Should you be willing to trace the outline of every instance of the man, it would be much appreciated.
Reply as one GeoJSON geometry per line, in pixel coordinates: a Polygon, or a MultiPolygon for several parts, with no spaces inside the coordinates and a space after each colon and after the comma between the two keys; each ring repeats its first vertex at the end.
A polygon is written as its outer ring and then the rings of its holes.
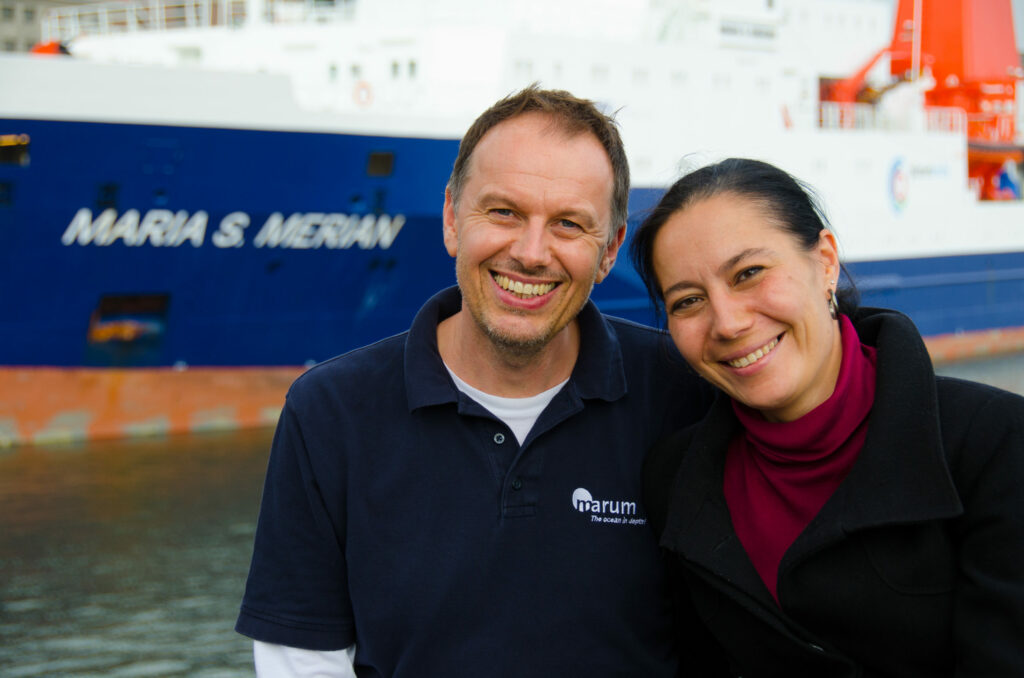
{"type": "Polygon", "coordinates": [[[672,676],[675,670],[664,576],[655,536],[647,526],[640,493],[643,454],[663,433],[696,420],[706,408],[705,390],[670,357],[663,333],[601,315],[588,299],[592,286],[609,275],[625,235],[629,183],[627,162],[615,124],[584,99],[532,87],[498,102],[475,122],[463,139],[444,201],[444,244],[455,260],[458,287],[439,292],[420,310],[409,331],[313,367],[291,387],[274,440],[250,573],[237,630],[256,639],[257,669],[268,675],[355,675],[380,676],[672,676]]]}

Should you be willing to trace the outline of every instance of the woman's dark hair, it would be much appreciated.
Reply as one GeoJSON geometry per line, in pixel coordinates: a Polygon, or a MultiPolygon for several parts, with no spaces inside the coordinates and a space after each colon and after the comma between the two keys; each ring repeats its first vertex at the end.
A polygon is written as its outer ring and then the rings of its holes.
{"type": "MultiPolygon", "coordinates": [[[[830,227],[812,188],[775,166],[761,161],[743,158],[730,158],[688,173],[673,184],[644,220],[633,237],[630,252],[633,263],[644,282],[654,307],[663,311],[663,300],[653,264],[653,247],[657,234],[672,215],[702,200],[723,194],[730,194],[757,202],[765,209],[784,231],[792,235],[804,250],[810,251],[818,244],[821,230],[830,227]]],[[[846,279],[836,293],[840,312],[850,316],[859,304],[859,294],[845,266],[840,267],[846,279]]]]}

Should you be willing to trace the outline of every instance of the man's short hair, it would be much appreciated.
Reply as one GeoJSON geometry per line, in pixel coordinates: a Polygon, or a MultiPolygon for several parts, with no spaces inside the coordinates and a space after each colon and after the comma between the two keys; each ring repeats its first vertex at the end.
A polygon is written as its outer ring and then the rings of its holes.
{"type": "Polygon", "coordinates": [[[468,167],[473,151],[485,134],[500,123],[525,113],[538,112],[549,115],[560,128],[571,136],[587,132],[594,134],[607,153],[613,172],[613,188],[611,200],[610,240],[627,219],[630,181],[628,163],[623,144],[614,119],[598,110],[593,101],[579,98],[563,90],[544,90],[533,84],[498,101],[475,120],[461,140],[458,153],[447,187],[451,194],[453,204],[457,207],[468,176],[468,167]]]}

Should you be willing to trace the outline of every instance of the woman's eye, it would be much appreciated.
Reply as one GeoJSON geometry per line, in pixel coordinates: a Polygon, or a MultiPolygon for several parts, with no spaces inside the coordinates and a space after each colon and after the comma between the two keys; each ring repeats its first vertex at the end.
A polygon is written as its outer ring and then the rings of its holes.
{"type": "Polygon", "coordinates": [[[700,297],[696,296],[686,296],[688,297],[683,297],[673,302],[670,307],[670,312],[677,313],[686,311],[693,308],[700,301],[700,297]]]}
{"type": "Polygon", "coordinates": [[[763,270],[763,266],[752,266],[744,269],[738,274],[736,278],[737,282],[741,282],[749,279],[757,274],[763,270]]]}

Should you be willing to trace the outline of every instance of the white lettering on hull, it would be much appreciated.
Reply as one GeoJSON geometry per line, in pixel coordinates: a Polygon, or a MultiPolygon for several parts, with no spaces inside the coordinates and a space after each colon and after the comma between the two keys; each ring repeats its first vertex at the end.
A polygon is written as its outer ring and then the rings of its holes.
{"type": "MultiPolygon", "coordinates": [[[[187,242],[197,248],[205,245],[209,214],[201,210],[193,213],[183,210],[152,209],[143,214],[132,208],[119,215],[114,208],[107,208],[94,218],[91,209],[83,207],[75,215],[61,237],[63,245],[95,246],[106,247],[120,240],[127,246],[178,247],[187,242]]],[[[389,249],[406,223],[404,215],[349,215],[337,213],[293,213],[286,217],[281,212],[274,212],[265,222],[252,240],[252,245],[258,248],[307,249],[348,249],[355,246],[361,249],[389,249]]],[[[246,245],[246,230],[251,226],[251,218],[247,212],[235,211],[224,217],[209,240],[217,248],[238,248],[246,245]]]]}

